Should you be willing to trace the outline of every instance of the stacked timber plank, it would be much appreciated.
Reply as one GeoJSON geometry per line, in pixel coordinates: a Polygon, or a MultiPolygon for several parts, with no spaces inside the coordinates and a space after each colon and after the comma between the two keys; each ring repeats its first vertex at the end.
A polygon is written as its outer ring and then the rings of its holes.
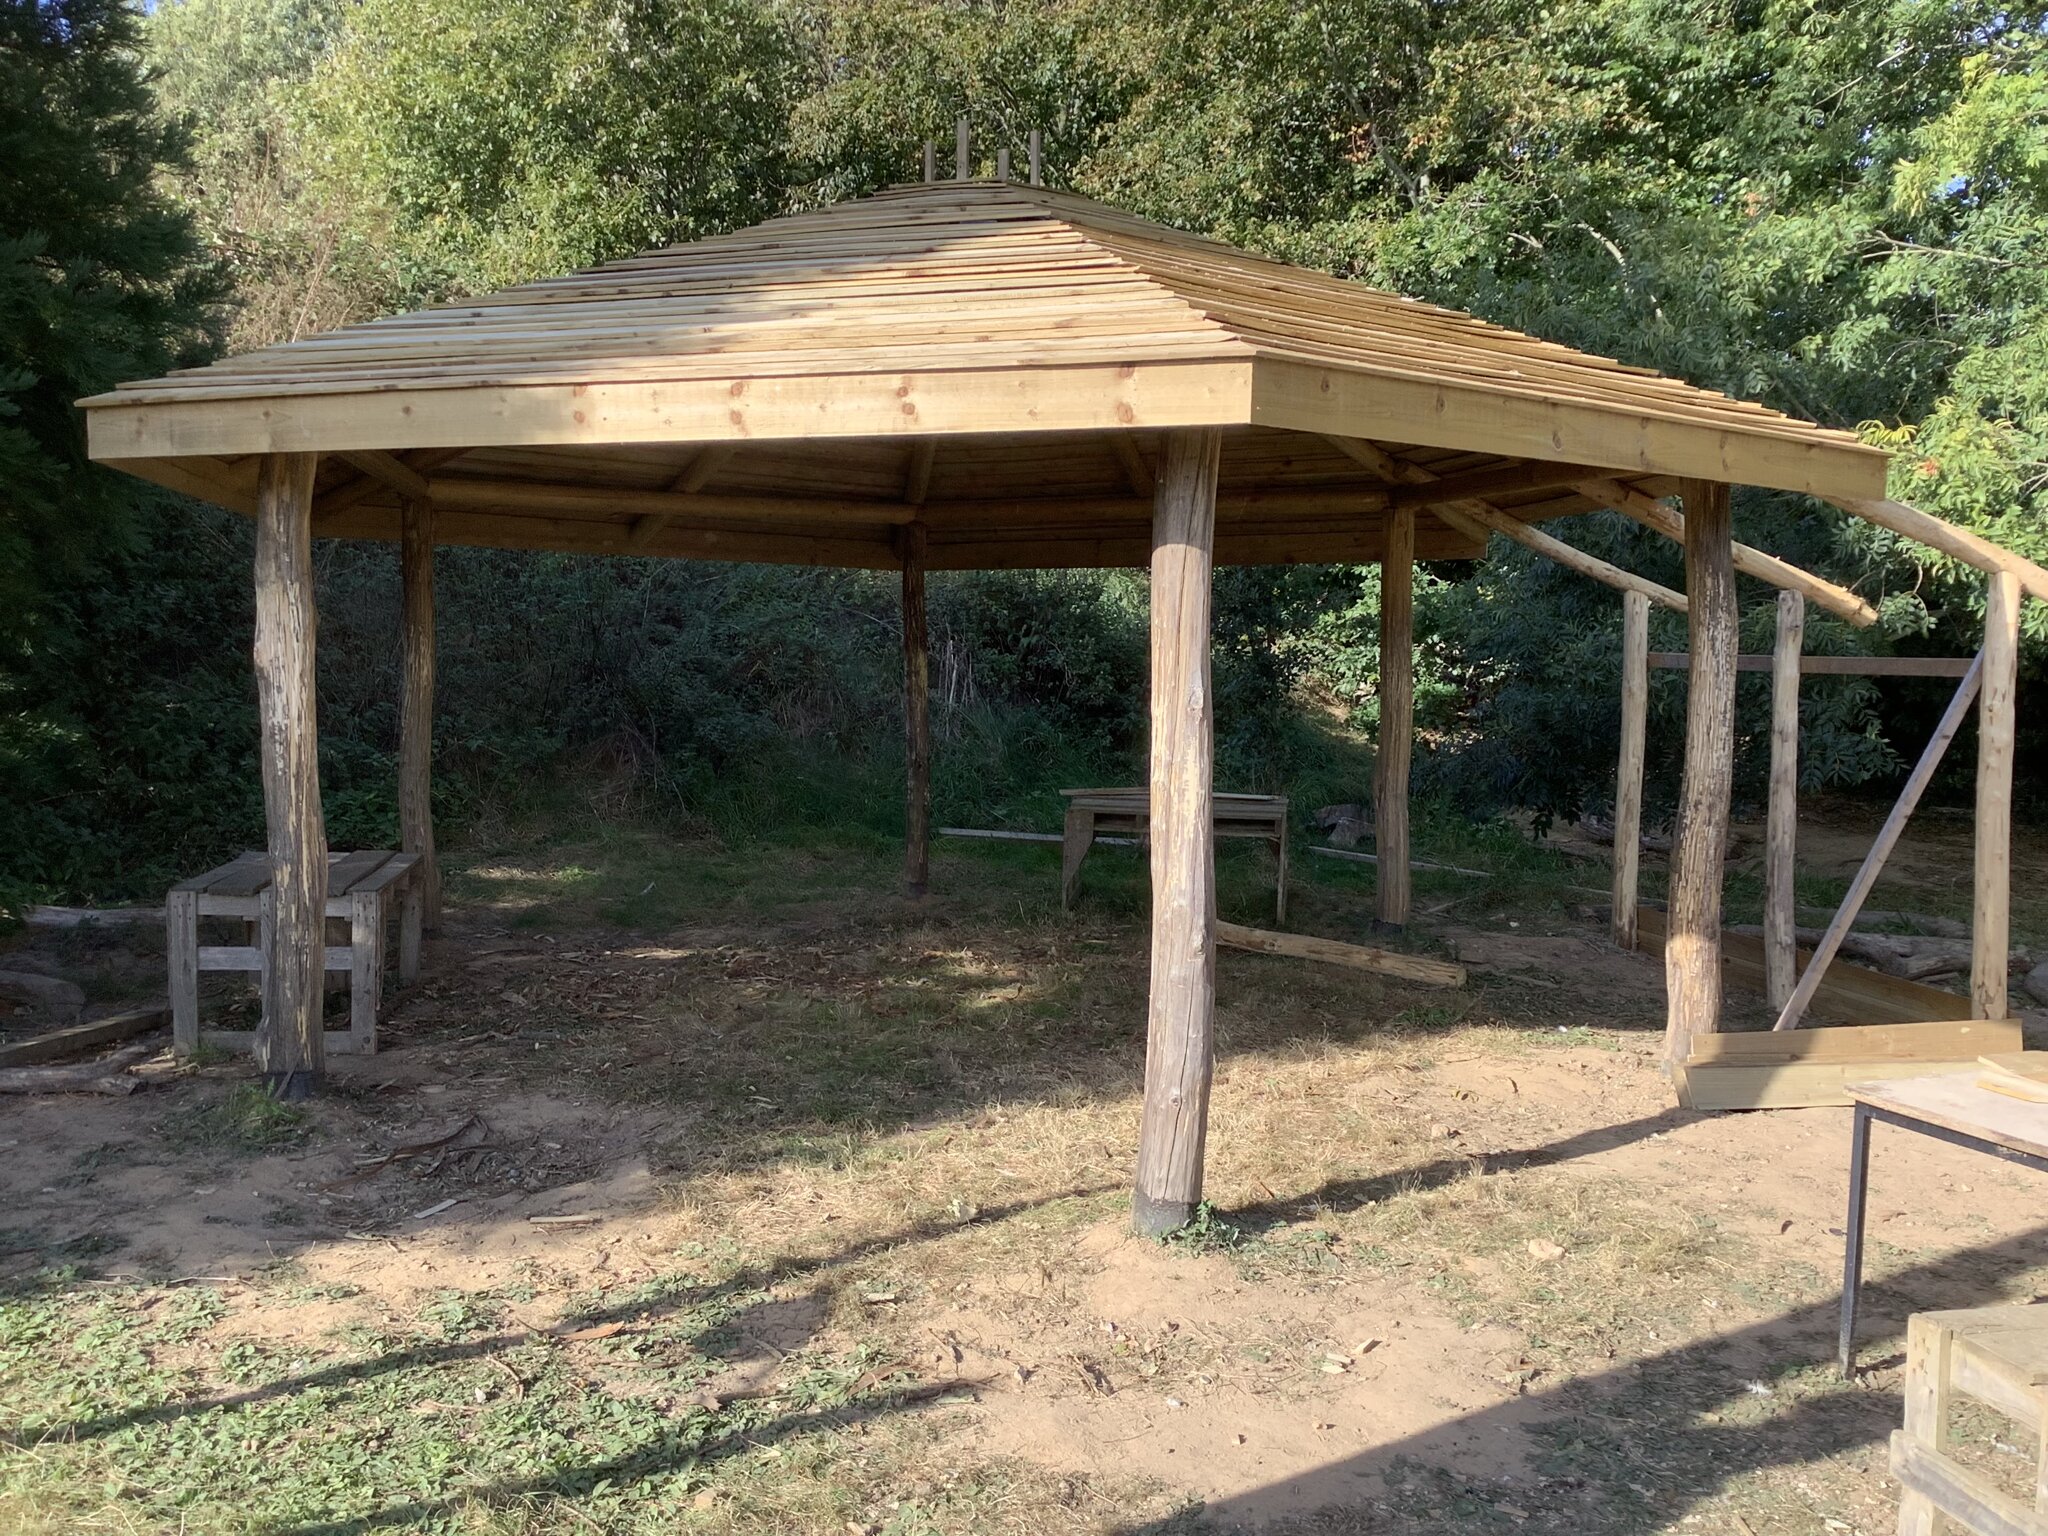
{"type": "Polygon", "coordinates": [[[1978,1059],[1977,1085],[1987,1090],[2029,1102],[2048,1103],[2048,1051],[2020,1051],[2007,1053],[1984,1055],[1978,1059]]]}
{"type": "Polygon", "coordinates": [[[1847,1105],[1846,1085],[1895,1078],[1978,1071],[1982,1054],[2019,1052],[2021,1027],[2013,1020],[1964,1020],[1864,1026],[1820,1026],[1791,1030],[1731,1033],[1695,1037],[1689,1058],[1673,1070],[1680,1104],[1693,1109],[1759,1109],[1847,1105]]]}

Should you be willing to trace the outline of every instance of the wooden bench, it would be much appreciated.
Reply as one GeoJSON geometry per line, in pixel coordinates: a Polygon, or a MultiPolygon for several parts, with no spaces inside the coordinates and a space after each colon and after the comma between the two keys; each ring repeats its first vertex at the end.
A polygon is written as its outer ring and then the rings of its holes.
{"type": "MultiPolygon", "coordinates": [[[[268,853],[255,850],[172,888],[165,903],[174,1049],[187,1054],[203,1042],[236,1050],[252,1048],[254,1032],[200,1029],[198,983],[201,972],[264,973],[271,923],[271,867],[268,853]],[[244,942],[238,945],[205,945],[200,942],[200,918],[241,919],[244,942]]],[[[325,1048],[335,1053],[373,1054],[385,967],[386,922],[394,895],[399,901],[399,977],[409,984],[418,972],[423,910],[419,855],[385,850],[330,853],[326,918],[348,922],[348,942],[325,947],[325,970],[348,976],[351,1000],[350,1028],[326,1031],[325,1048]]]]}
{"type": "Polygon", "coordinates": [[[1898,1529],[1902,1536],[1933,1536],[1950,1519],[1977,1536],[2048,1536],[2048,1377],[2048,1306],[1994,1306],[1916,1314],[1909,1318],[1904,1393],[1904,1428],[1892,1434],[1890,1470],[1903,1486],[1898,1529]],[[1946,1453],[1950,1410],[1957,1396],[1971,1398],[2024,1427],[2032,1452],[2032,1500],[2022,1503],[1946,1453]]]}
{"type": "MultiPolygon", "coordinates": [[[[1142,788],[1063,789],[1067,804],[1063,842],[1062,907],[1071,910],[1078,895],[1081,868],[1099,834],[1132,835],[1143,841],[1149,828],[1149,792],[1142,788]]],[[[1285,797],[1220,793],[1213,795],[1213,828],[1217,838],[1259,838],[1268,842],[1276,856],[1276,920],[1284,923],[1286,916],[1288,853],[1288,801],[1285,797]]]]}

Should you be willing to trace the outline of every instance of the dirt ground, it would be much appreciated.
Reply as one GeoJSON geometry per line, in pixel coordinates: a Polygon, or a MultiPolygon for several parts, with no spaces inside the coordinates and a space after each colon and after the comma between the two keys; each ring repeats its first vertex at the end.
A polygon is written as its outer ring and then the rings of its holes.
{"type": "MultiPolygon", "coordinates": [[[[0,1295],[1,1522],[23,1530],[1085,1530],[1882,1532],[1896,1520],[1883,1443],[1899,1416],[1899,1340],[1909,1310],[2037,1299],[2048,1289],[2048,1190],[2034,1174],[1884,1129],[1874,1147],[1863,1376],[1849,1386],[1831,1372],[1849,1117],[1838,1109],[1709,1116],[1678,1111],[1656,1066],[1662,976],[1561,901],[1500,920],[1490,897],[1461,897],[1410,939],[1472,965],[1473,985],[1453,993],[1226,952],[1219,960],[1219,1047],[1204,1218],[1167,1245],[1126,1231],[1142,1027],[1138,915],[1122,889],[1074,919],[1050,907],[1034,864],[945,851],[933,899],[915,909],[891,895],[885,859],[733,898],[736,920],[619,927],[602,899],[690,852],[639,847],[474,860],[419,985],[397,996],[378,1056],[333,1061],[334,1091],[299,1116],[251,1102],[244,1061],[148,1062],[137,1096],[17,1099],[0,1106],[0,1295]],[[249,1455],[323,1469],[287,1499],[249,1455]],[[561,1441],[541,1465],[511,1443],[539,1425],[561,1441]]],[[[1300,926],[1340,934],[1360,911],[1358,886],[1304,890],[1300,926]]]]}

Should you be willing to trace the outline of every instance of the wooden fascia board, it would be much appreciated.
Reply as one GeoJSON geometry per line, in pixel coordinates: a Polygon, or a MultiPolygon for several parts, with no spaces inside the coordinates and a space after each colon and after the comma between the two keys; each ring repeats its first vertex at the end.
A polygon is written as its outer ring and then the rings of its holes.
{"type": "Polygon", "coordinates": [[[1516,457],[1607,466],[1628,476],[1659,475],[1763,486],[1835,499],[1881,497],[1889,458],[1880,449],[1672,418],[1651,413],[1451,382],[1421,382],[1337,367],[1262,356],[1254,366],[1251,421],[1257,425],[1516,457]]]}
{"type": "Polygon", "coordinates": [[[1235,355],[1206,360],[882,374],[848,373],[775,377],[405,389],[194,400],[100,395],[87,409],[90,453],[104,461],[300,451],[705,442],[1009,434],[1244,425],[1251,409],[1252,362],[1235,355]]]}

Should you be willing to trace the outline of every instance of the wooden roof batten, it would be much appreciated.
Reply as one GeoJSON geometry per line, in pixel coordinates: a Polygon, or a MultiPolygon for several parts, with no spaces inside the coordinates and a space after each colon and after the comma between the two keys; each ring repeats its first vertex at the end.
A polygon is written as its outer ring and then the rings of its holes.
{"type": "Polygon", "coordinates": [[[94,458],[244,512],[253,509],[258,458],[279,451],[323,454],[313,529],[319,535],[397,539],[405,500],[432,499],[440,543],[895,568],[904,526],[925,528],[931,568],[1143,564],[1149,551],[1153,468],[1164,432],[1192,426],[1225,430],[1216,557],[1227,563],[1378,559],[1390,512],[1414,508],[1420,558],[1477,556],[1487,530],[1668,494],[1683,477],[1767,485],[1860,506],[1882,504],[1887,455],[1850,435],[1445,310],[1235,250],[1066,193],[1005,182],[954,181],[910,186],[540,282],[279,345],[84,400],[94,458]]]}

